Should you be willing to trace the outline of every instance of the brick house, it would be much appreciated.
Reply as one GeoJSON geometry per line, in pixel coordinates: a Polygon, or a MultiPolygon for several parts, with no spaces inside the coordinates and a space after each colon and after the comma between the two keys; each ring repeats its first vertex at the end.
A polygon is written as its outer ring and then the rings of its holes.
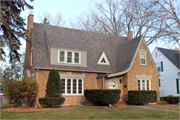
{"type": "Polygon", "coordinates": [[[24,71],[24,76],[27,78],[34,78],[38,83],[38,98],[45,97],[45,93],[46,85],[48,79],[48,75],[50,70],[54,69],[58,70],[62,81],[63,87],[63,96],[65,99],[64,105],[75,104],[86,101],[83,93],[85,89],[121,89],[121,97],[120,101],[128,101],[128,90],[156,90],[158,95],[159,96],[159,74],[157,70],[154,62],[146,44],[144,40],[143,36],[138,37],[133,39],[132,31],[128,31],[128,37],[109,35],[98,33],[74,29],[60,27],[48,25],[33,23],[33,19],[34,15],[31,11],[28,20],[27,29],[29,30],[28,35],[29,39],[26,44],[26,55],[24,71]]]}

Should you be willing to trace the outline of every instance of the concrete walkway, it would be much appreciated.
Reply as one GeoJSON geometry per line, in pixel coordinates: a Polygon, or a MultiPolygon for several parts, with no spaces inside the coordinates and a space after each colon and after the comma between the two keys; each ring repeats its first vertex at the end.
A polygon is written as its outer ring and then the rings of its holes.
{"type": "MultiPolygon", "coordinates": [[[[163,109],[156,108],[148,107],[143,106],[145,107],[141,106],[137,106],[129,105],[118,105],[120,106],[129,107],[142,108],[147,109],[158,110],[165,111],[176,112],[180,112],[180,111],[171,110],[163,109]]],[[[155,106],[154,105],[154,107],[155,107],[155,106]]],[[[159,106],[158,105],[158,107],[159,107],[159,106]]]]}

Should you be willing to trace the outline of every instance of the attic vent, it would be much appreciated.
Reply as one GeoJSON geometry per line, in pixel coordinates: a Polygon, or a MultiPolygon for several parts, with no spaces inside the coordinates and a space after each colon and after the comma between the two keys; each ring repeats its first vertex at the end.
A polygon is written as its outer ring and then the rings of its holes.
{"type": "Polygon", "coordinates": [[[104,65],[110,65],[110,64],[104,52],[103,52],[97,64],[104,65]]]}

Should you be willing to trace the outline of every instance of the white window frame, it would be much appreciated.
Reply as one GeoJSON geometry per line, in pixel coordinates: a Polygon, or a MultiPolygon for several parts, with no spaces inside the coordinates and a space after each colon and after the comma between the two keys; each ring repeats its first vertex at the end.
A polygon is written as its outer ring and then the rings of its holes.
{"type": "Polygon", "coordinates": [[[65,79],[65,93],[61,94],[64,96],[80,96],[78,95],[83,96],[84,94],[84,79],[79,79],[78,77],[78,79],[76,78],[63,78],[61,79],[65,79]],[[71,93],[67,93],[67,79],[71,79],[71,93]],[[82,93],[78,93],[79,83],[78,85],[79,81],[80,80],[82,80],[82,93]],[[76,90],[76,94],[73,93],[73,80],[76,79],[76,90]]]}
{"type": "Polygon", "coordinates": [[[147,80],[149,80],[149,90],[151,90],[151,80],[149,79],[138,79],[137,82],[137,91],[138,89],[138,80],[140,80],[140,90],[144,90],[142,88],[142,80],[145,80],[145,90],[147,90],[147,80]]]}
{"type": "Polygon", "coordinates": [[[58,51],[58,63],[62,63],[71,64],[81,64],[81,52],[73,51],[59,50],[58,51]],[[67,62],[67,53],[70,52],[72,53],[72,58],[71,61],[73,62],[67,62]],[[64,62],[61,62],[60,59],[60,51],[64,51],[64,62]],[[79,53],[79,63],[75,63],[74,60],[75,62],[75,53],[79,53]]]}
{"type": "Polygon", "coordinates": [[[140,52],[140,65],[146,65],[147,61],[146,63],[147,60],[146,57],[146,53],[144,52],[140,52]],[[143,64],[141,63],[141,59],[145,59],[145,64],[143,64]],[[145,58],[141,58],[141,54],[145,54],[145,58]]]}

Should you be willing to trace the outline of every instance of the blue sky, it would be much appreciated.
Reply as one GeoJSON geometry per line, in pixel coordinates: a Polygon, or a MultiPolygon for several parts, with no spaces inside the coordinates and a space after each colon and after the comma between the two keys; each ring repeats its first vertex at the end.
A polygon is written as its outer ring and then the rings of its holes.
{"type": "MultiPolygon", "coordinates": [[[[39,23],[41,22],[39,18],[39,16],[43,14],[43,12],[46,12],[50,14],[52,16],[50,17],[55,17],[58,12],[62,13],[63,19],[67,21],[65,27],[70,27],[69,23],[69,19],[73,20],[74,19],[84,12],[87,13],[90,11],[90,7],[93,7],[95,1],[96,2],[102,2],[103,0],[68,0],[36,0],[32,2],[29,1],[31,0],[26,0],[30,5],[34,6],[34,8],[33,10],[25,9],[26,10],[22,12],[21,15],[25,20],[26,24],[27,22],[27,18],[31,10],[34,14],[34,21],[35,23],[39,23]]],[[[167,48],[163,44],[165,43],[161,43],[157,42],[159,43],[154,43],[148,46],[151,52],[152,52],[154,48],[158,46],[167,48]]],[[[24,51],[25,49],[25,42],[26,41],[22,40],[23,45],[21,47],[22,49],[20,50],[24,51]]]]}

